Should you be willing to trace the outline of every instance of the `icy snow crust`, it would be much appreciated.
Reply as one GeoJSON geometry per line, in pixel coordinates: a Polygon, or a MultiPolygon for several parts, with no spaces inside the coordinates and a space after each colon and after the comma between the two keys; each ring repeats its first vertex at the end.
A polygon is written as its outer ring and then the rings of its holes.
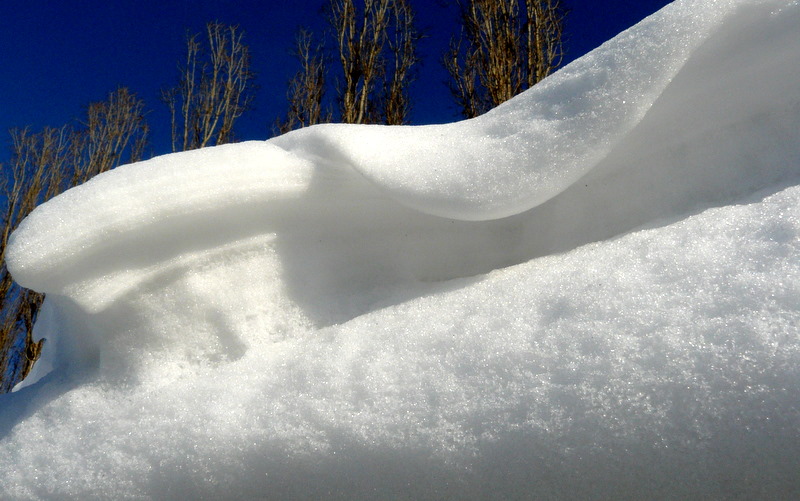
{"type": "Polygon", "coordinates": [[[35,333],[47,339],[43,358],[23,388],[0,399],[0,498],[305,499],[791,498],[800,496],[800,42],[800,5],[795,1],[677,1],[524,94],[480,118],[449,125],[418,127],[317,126],[273,139],[158,157],[99,176],[38,208],[12,237],[7,266],[21,284],[48,293],[35,333]]]}

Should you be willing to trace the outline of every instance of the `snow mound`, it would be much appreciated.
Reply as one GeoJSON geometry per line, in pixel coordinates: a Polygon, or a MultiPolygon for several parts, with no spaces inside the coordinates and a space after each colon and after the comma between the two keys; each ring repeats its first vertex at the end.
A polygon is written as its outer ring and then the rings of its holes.
{"type": "Polygon", "coordinates": [[[42,360],[16,393],[0,396],[0,496],[4,499],[103,498],[343,498],[791,498],[800,495],[800,330],[800,38],[800,4],[795,1],[679,0],[491,113],[472,120],[442,126],[400,127],[325,125],[298,131],[278,138],[170,155],[118,168],[37,208],[10,239],[8,267],[21,284],[48,294],[34,331],[47,340],[42,360]]]}

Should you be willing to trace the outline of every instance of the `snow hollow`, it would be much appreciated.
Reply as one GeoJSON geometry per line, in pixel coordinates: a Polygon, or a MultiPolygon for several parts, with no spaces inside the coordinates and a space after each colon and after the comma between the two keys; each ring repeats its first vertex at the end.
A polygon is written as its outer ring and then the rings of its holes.
{"type": "Polygon", "coordinates": [[[445,125],[408,127],[323,125],[276,138],[163,156],[107,172],[37,208],[12,237],[7,265],[20,284],[48,294],[35,333],[47,339],[42,360],[14,393],[0,396],[0,499],[733,499],[790,499],[800,497],[800,110],[800,2],[789,0],[678,0],[516,98],[477,119],[445,125]]]}

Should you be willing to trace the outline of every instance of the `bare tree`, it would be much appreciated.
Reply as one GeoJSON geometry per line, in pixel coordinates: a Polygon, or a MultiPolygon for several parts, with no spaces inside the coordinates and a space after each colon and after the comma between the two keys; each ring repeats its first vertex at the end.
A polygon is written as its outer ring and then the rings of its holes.
{"type": "Polygon", "coordinates": [[[63,190],[67,159],[69,129],[57,129],[47,128],[38,134],[33,134],[27,129],[11,130],[12,154],[11,164],[3,171],[3,186],[6,206],[3,215],[3,230],[0,242],[0,256],[2,263],[0,270],[0,309],[3,315],[0,331],[0,392],[7,392],[28,372],[39,355],[42,344],[34,342],[32,334],[33,323],[44,296],[36,292],[21,288],[15,284],[6,267],[5,254],[10,235],[19,224],[39,203],[63,190]]]}
{"type": "Polygon", "coordinates": [[[72,185],[77,185],[100,173],[119,166],[123,161],[134,162],[142,158],[144,148],[147,142],[149,129],[144,116],[144,102],[124,87],[109,94],[107,101],[91,103],[88,107],[85,127],[73,133],[71,140],[71,158],[74,168],[72,185]]]}
{"type": "Polygon", "coordinates": [[[147,128],[143,113],[144,104],[124,87],[108,95],[108,100],[89,104],[86,119],[79,128],[63,127],[59,129],[45,128],[41,133],[32,133],[27,129],[16,129],[11,131],[12,156],[9,164],[3,167],[1,186],[4,194],[2,217],[3,230],[0,239],[0,305],[2,316],[0,323],[0,393],[7,392],[28,373],[42,349],[42,342],[33,341],[33,325],[45,295],[21,287],[14,283],[6,267],[5,256],[9,237],[23,219],[39,204],[57,195],[67,188],[85,181],[91,176],[118,166],[125,159],[135,161],[140,159],[146,142],[147,128]]]}
{"type": "Polygon", "coordinates": [[[365,123],[370,121],[368,104],[377,78],[380,74],[381,66],[379,59],[388,23],[389,15],[388,11],[389,0],[365,0],[362,15],[357,15],[354,0],[331,0],[330,5],[330,21],[337,37],[339,58],[342,67],[344,80],[340,93],[340,102],[341,121],[345,123],[365,123]]]}
{"type": "Polygon", "coordinates": [[[187,36],[187,49],[185,63],[179,67],[180,73],[179,85],[162,92],[162,99],[170,109],[172,132],[172,151],[193,149],[230,142],[233,138],[233,127],[236,120],[250,107],[252,100],[251,88],[254,75],[250,69],[250,55],[248,46],[243,43],[244,33],[238,27],[212,22],[206,25],[206,46],[200,43],[198,34],[187,36]]]}
{"type": "Polygon", "coordinates": [[[559,0],[469,0],[461,6],[462,35],[460,39],[451,43],[451,48],[442,60],[451,77],[450,89],[464,116],[473,117],[485,112],[533,85],[547,76],[561,64],[563,56],[562,34],[565,12],[559,0]]]}
{"type": "Polygon", "coordinates": [[[415,46],[420,37],[414,26],[413,12],[407,0],[364,0],[363,8],[359,9],[353,0],[331,0],[329,19],[337,39],[338,54],[343,73],[343,83],[339,90],[341,121],[345,123],[374,123],[401,124],[407,122],[408,106],[407,90],[412,78],[411,68],[418,62],[415,46]],[[391,68],[386,61],[392,61],[391,68]]]}
{"type": "Polygon", "coordinates": [[[421,37],[414,24],[414,14],[408,0],[328,0],[327,11],[335,53],[331,59],[324,58],[321,44],[313,44],[310,33],[302,30],[298,37],[297,54],[302,67],[289,83],[289,108],[286,119],[278,123],[278,131],[282,133],[292,129],[332,120],[331,114],[323,112],[322,100],[326,89],[327,61],[336,61],[341,74],[336,90],[339,107],[337,120],[346,123],[374,123],[397,124],[407,123],[410,107],[408,88],[414,77],[414,67],[419,60],[415,46],[421,37]]]}
{"type": "Polygon", "coordinates": [[[295,55],[301,64],[301,68],[293,77],[289,84],[287,95],[289,106],[286,118],[276,124],[276,128],[279,133],[284,133],[294,129],[308,126],[328,121],[331,119],[330,113],[323,112],[323,100],[326,88],[326,69],[322,43],[315,43],[311,32],[305,29],[300,29],[296,39],[295,55]]]}
{"type": "Polygon", "coordinates": [[[406,123],[410,110],[409,85],[413,80],[412,67],[420,60],[415,49],[420,36],[414,25],[414,13],[407,0],[402,0],[395,3],[392,9],[393,23],[393,28],[388,37],[388,46],[391,57],[392,69],[390,79],[384,83],[383,114],[385,123],[391,125],[398,125],[406,123]]]}

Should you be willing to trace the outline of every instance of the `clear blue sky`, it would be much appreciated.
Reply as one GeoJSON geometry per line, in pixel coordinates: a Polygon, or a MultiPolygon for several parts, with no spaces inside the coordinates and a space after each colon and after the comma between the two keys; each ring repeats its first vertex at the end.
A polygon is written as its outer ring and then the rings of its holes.
{"type": "MultiPolygon", "coordinates": [[[[160,89],[174,85],[177,76],[176,66],[183,53],[186,30],[199,31],[211,20],[240,25],[250,47],[259,88],[255,100],[255,109],[243,117],[236,128],[240,139],[266,139],[275,120],[286,109],[286,83],[297,68],[290,52],[297,28],[305,26],[321,30],[325,25],[320,9],[325,0],[156,0],[26,0],[0,2],[0,132],[4,146],[8,143],[7,128],[30,125],[35,131],[46,125],[60,126],[80,116],[85,105],[102,99],[118,86],[126,86],[146,101],[155,153],[164,153],[169,147],[169,128],[166,107],[159,101],[160,89]]],[[[457,10],[454,0],[410,0],[417,12],[418,25],[428,36],[419,44],[423,64],[412,88],[413,102],[412,121],[417,124],[453,121],[458,116],[445,85],[446,75],[438,60],[456,31],[457,10]]],[[[576,58],[667,4],[669,0],[563,0],[570,11],[566,25],[568,60],[576,58]]],[[[0,158],[7,157],[4,147],[0,158]]]]}

